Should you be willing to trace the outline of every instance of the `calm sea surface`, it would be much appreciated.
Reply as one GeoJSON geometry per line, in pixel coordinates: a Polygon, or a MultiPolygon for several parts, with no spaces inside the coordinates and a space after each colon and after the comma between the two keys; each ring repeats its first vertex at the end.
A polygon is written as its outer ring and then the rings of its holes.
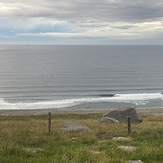
{"type": "Polygon", "coordinates": [[[57,108],[71,107],[82,108],[104,108],[134,105],[141,107],[162,106],[163,78],[163,46],[0,46],[0,109],[34,109],[57,108]]]}

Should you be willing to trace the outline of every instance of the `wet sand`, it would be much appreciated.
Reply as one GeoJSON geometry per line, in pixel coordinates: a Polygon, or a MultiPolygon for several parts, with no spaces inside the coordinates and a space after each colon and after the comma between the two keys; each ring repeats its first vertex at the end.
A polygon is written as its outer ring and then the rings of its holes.
{"type": "MultiPolygon", "coordinates": [[[[18,116],[35,115],[44,115],[49,113],[47,112],[51,112],[53,114],[80,114],[97,113],[106,113],[113,110],[116,110],[117,108],[100,109],[83,109],[67,108],[62,109],[64,108],[60,109],[42,109],[20,110],[0,110],[0,115],[11,116],[18,116]]],[[[141,114],[150,114],[163,115],[163,108],[136,108],[137,112],[141,114]]]]}

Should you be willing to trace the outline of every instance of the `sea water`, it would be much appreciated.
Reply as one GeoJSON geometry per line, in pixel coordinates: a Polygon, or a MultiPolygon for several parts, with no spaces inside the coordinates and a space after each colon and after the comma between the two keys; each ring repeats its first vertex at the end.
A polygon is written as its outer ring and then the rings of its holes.
{"type": "Polygon", "coordinates": [[[163,98],[162,94],[163,90],[163,46],[60,46],[32,46],[0,45],[0,110],[13,109],[44,109],[51,108],[55,109],[73,107],[78,109],[83,108],[104,108],[123,107],[133,105],[137,107],[161,107],[163,98]]]}

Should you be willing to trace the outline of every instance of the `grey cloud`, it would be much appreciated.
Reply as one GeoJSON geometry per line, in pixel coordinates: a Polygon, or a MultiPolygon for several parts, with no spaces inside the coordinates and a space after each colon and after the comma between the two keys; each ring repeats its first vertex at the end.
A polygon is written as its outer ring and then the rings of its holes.
{"type": "Polygon", "coordinates": [[[132,21],[138,22],[139,21],[149,21],[155,19],[159,19],[163,18],[163,1],[157,0],[142,0],[144,1],[138,0],[134,1],[128,0],[93,0],[95,1],[89,0],[70,0],[72,1],[66,0],[59,1],[49,0],[41,0],[39,1],[35,0],[31,1],[31,0],[27,1],[17,0],[5,0],[5,4],[17,7],[11,14],[3,13],[0,14],[4,16],[3,17],[7,16],[14,17],[12,16],[19,17],[37,17],[52,18],[64,20],[74,20],[95,19],[105,21],[123,21],[127,22],[132,21]]]}

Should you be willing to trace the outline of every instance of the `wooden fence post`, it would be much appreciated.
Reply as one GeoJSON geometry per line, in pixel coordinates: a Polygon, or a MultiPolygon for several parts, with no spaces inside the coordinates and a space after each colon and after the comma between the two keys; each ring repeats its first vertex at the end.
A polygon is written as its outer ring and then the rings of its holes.
{"type": "Polygon", "coordinates": [[[132,134],[131,133],[131,117],[129,116],[127,117],[128,125],[128,135],[132,134]]]}
{"type": "Polygon", "coordinates": [[[48,115],[48,132],[50,135],[51,131],[51,112],[49,112],[48,115]]]}

